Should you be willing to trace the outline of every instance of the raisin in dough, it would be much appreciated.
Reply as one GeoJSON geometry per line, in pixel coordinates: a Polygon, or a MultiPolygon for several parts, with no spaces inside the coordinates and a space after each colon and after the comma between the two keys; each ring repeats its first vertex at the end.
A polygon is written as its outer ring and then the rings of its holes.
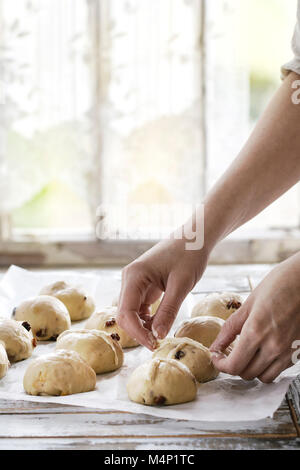
{"type": "Polygon", "coordinates": [[[32,355],[33,350],[36,345],[36,341],[32,333],[29,323],[25,322],[20,322],[10,319],[0,318],[0,339],[5,345],[6,352],[8,357],[11,362],[15,362],[20,361],[26,359],[32,355]]]}
{"type": "Polygon", "coordinates": [[[0,379],[4,377],[6,374],[8,370],[10,364],[8,358],[5,348],[5,344],[1,341],[0,342],[0,379]]]}
{"type": "Polygon", "coordinates": [[[186,337],[198,342],[209,348],[213,343],[219,334],[222,328],[225,323],[225,321],[217,317],[201,316],[185,321],[177,330],[174,337],[186,337]]]}
{"type": "Polygon", "coordinates": [[[71,327],[70,317],[67,309],[63,303],[54,297],[43,295],[25,300],[17,307],[13,310],[13,315],[16,320],[23,320],[28,321],[31,326],[33,334],[37,337],[37,339],[42,341],[51,340],[56,340],[59,334],[71,327]]]}
{"type": "Polygon", "coordinates": [[[109,334],[103,331],[82,329],[80,330],[69,330],[62,333],[57,340],[56,349],[72,350],[77,352],[94,370],[98,374],[109,372],[119,369],[123,363],[123,352],[121,347],[118,343],[117,339],[113,339],[109,334]]]}
{"type": "Polygon", "coordinates": [[[63,281],[59,281],[45,287],[41,290],[40,295],[48,295],[53,296],[63,302],[67,309],[70,315],[71,321],[77,321],[82,320],[88,318],[92,314],[95,309],[95,305],[93,299],[85,291],[82,287],[72,286],[63,281]]]}
{"type": "Polygon", "coordinates": [[[124,348],[128,348],[135,347],[139,345],[139,343],[133,339],[118,325],[116,320],[117,314],[117,307],[108,307],[99,312],[94,312],[92,316],[88,319],[85,325],[85,329],[96,329],[101,331],[105,331],[110,334],[116,334],[119,338],[119,344],[124,348]]]}
{"type": "Polygon", "coordinates": [[[195,399],[197,392],[197,386],[195,378],[187,367],[177,361],[171,360],[165,360],[156,358],[139,366],[131,375],[127,384],[127,390],[130,400],[134,402],[146,405],[170,405],[183,403],[191,401],[195,399]]]}
{"type": "Polygon", "coordinates": [[[188,338],[168,338],[163,341],[158,349],[153,353],[153,357],[155,358],[176,360],[187,367],[195,377],[198,382],[202,383],[207,382],[216,378],[219,372],[215,368],[211,360],[211,355],[208,349],[201,344],[188,338]]]}
{"type": "Polygon", "coordinates": [[[225,293],[219,294],[216,293],[207,295],[196,304],[192,310],[191,317],[205,316],[209,316],[218,317],[226,321],[235,311],[241,307],[242,303],[242,297],[235,293],[225,293]]]}
{"type": "Polygon", "coordinates": [[[26,392],[31,395],[45,395],[62,396],[91,391],[95,389],[96,381],[96,375],[94,371],[85,360],[84,361],[76,351],[59,350],[53,353],[41,356],[31,362],[25,373],[23,381],[23,385],[26,392]]]}

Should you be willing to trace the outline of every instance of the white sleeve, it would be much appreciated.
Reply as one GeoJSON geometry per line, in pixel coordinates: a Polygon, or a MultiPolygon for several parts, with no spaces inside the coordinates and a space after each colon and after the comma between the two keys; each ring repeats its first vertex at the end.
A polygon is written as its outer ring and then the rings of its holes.
{"type": "Polygon", "coordinates": [[[282,66],[281,70],[282,78],[286,77],[292,70],[300,75],[300,0],[298,0],[298,1],[297,24],[295,30],[292,41],[292,50],[294,54],[294,59],[287,63],[282,66]]]}

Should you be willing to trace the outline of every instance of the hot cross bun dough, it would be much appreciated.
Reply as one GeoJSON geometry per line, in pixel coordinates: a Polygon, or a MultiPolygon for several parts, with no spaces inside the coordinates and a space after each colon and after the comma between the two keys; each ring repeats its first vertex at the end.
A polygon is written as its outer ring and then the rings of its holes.
{"type": "Polygon", "coordinates": [[[32,333],[30,325],[26,321],[20,322],[10,319],[4,318],[0,318],[0,340],[4,343],[6,351],[8,357],[11,362],[15,362],[20,361],[26,359],[32,355],[33,350],[36,345],[36,341],[32,333]]]}
{"type": "Polygon", "coordinates": [[[5,344],[1,341],[0,342],[0,379],[5,376],[8,370],[10,364],[8,358],[5,348],[5,344]]]}
{"type": "Polygon", "coordinates": [[[40,293],[42,295],[48,295],[53,296],[60,300],[66,307],[70,315],[71,321],[77,321],[82,320],[88,318],[92,314],[95,309],[95,305],[92,297],[88,295],[82,287],[78,286],[72,286],[63,281],[59,281],[49,285],[43,288],[40,293]]]}
{"type": "Polygon", "coordinates": [[[177,330],[174,337],[184,337],[189,338],[202,344],[209,349],[219,334],[225,322],[223,319],[217,317],[201,316],[185,321],[177,330]]]}
{"type": "Polygon", "coordinates": [[[123,363],[123,351],[117,340],[112,338],[109,334],[103,331],[95,330],[82,329],[80,330],[69,330],[64,332],[57,338],[56,349],[72,350],[77,352],[94,370],[98,374],[114,371],[120,368],[123,363]]]}
{"type": "Polygon", "coordinates": [[[130,400],[134,402],[146,405],[170,405],[184,403],[194,400],[197,393],[197,386],[195,378],[187,367],[177,361],[156,358],[141,365],[136,369],[132,373],[127,384],[127,390],[130,400]]]}
{"type": "Polygon", "coordinates": [[[208,349],[201,344],[188,338],[168,338],[161,342],[160,346],[153,354],[153,358],[166,359],[171,359],[185,365],[195,377],[198,382],[202,383],[207,382],[216,378],[218,373],[213,364],[211,359],[211,355],[208,349]]]}
{"type": "Polygon", "coordinates": [[[28,322],[31,326],[33,334],[37,339],[42,341],[51,340],[56,340],[59,334],[71,327],[70,317],[67,309],[61,301],[54,297],[45,295],[41,295],[24,301],[17,307],[13,310],[13,315],[16,320],[23,320],[28,322]]]}
{"type": "Polygon", "coordinates": [[[94,312],[92,316],[88,319],[85,325],[85,329],[95,329],[116,335],[116,338],[119,338],[119,344],[124,348],[128,348],[135,347],[140,344],[132,338],[118,325],[116,320],[117,314],[117,307],[113,307],[108,307],[98,312],[94,312]]]}
{"type": "Polygon", "coordinates": [[[226,321],[235,311],[241,307],[243,301],[241,296],[235,293],[229,293],[225,292],[220,294],[216,293],[210,294],[201,299],[194,307],[191,314],[191,317],[205,316],[209,316],[218,317],[226,321]]]}
{"type": "Polygon", "coordinates": [[[41,356],[31,362],[25,373],[23,381],[23,385],[26,392],[31,395],[45,395],[62,396],[91,391],[95,389],[96,383],[96,375],[94,371],[85,360],[84,361],[76,351],[58,350],[53,353],[41,356]]]}

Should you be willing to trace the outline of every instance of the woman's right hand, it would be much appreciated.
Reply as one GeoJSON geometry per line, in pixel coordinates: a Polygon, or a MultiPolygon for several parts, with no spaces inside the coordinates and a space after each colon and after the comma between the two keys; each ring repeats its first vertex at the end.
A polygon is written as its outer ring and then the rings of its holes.
{"type": "Polygon", "coordinates": [[[118,324],[132,337],[149,349],[154,350],[158,340],[166,337],[176,317],[182,302],[201,277],[206,267],[208,256],[205,249],[190,251],[186,249],[186,240],[169,239],[161,242],[123,269],[122,276],[122,285],[119,302],[118,324]],[[155,316],[151,317],[149,313],[151,304],[161,297],[162,292],[165,292],[155,316]]]}

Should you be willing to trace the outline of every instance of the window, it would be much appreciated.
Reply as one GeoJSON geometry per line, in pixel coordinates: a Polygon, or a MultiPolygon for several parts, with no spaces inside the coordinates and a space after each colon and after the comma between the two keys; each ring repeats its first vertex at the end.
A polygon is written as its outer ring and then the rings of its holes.
{"type": "MultiPolygon", "coordinates": [[[[296,16],[296,0],[213,0],[0,0],[1,37],[0,42],[0,145],[0,214],[3,234],[15,241],[25,237],[67,239],[93,239],[96,227],[106,225],[121,239],[138,240],[156,238],[185,220],[193,205],[197,203],[238,153],[267,102],[280,83],[280,65],[291,58],[290,43],[296,16]]],[[[298,227],[300,209],[298,188],[294,188],[241,231],[298,227]]]]}

